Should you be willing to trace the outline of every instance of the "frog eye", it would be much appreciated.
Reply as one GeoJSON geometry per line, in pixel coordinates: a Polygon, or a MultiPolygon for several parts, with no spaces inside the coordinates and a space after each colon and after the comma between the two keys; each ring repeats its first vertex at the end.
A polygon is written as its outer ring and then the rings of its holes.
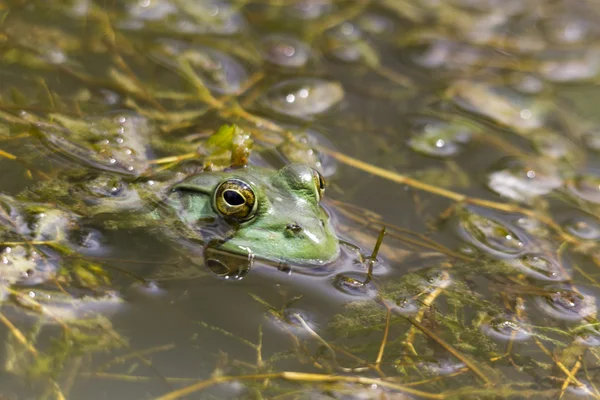
{"type": "Polygon", "coordinates": [[[316,170],[313,169],[313,177],[317,191],[318,195],[318,199],[319,201],[323,198],[326,186],[325,180],[323,176],[316,170]]]}
{"type": "Polygon", "coordinates": [[[237,179],[230,179],[221,183],[217,188],[215,192],[214,203],[218,212],[227,217],[231,217],[243,221],[251,218],[256,210],[256,197],[252,188],[246,183],[237,179]]]}

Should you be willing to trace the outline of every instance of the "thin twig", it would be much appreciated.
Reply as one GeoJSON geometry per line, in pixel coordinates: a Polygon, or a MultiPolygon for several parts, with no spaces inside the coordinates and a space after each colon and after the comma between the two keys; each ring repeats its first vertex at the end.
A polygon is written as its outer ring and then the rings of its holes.
{"type": "Polygon", "coordinates": [[[231,381],[261,380],[270,379],[281,379],[296,382],[304,382],[308,383],[321,382],[328,382],[335,383],[340,382],[353,383],[365,385],[376,385],[390,389],[396,390],[427,399],[442,400],[447,397],[442,394],[435,394],[407,387],[383,380],[374,378],[306,373],[287,371],[273,373],[257,374],[234,376],[220,376],[214,377],[166,394],[155,400],[174,400],[182,397],[205,389],[215,385],[231,381]]]}

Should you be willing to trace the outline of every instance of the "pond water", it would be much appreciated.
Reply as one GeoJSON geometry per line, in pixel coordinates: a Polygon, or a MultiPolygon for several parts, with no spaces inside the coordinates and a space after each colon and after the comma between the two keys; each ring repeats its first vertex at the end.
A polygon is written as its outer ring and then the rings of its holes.
{"type": "MultiPolygon", "coordinates": [[[[600,9],[595,1],[566,1],[238,0],[46,0],[5,0],[0,6],[0,399],[144,399],[257,398],[301,399],[600,398],[600,245],[600,122],[596,108],[600,98],[600,9]],[[248,221],[224,224],[210,206],[190,221],[162,207],[170,201],[193,205],[189,191],[199,187],[172,188],[187,177],[237,174],[260,167],[258,199],[271,198],[273,223],[247,229],[248,221]],[[274,171],[292,163],[304,163],[318,171],[327,185],[321,203],[340,242],[339,256],[326,260],[325,250],[307,261],[263,257],[254,247],[289,256],[288,239],[302,230],[309,190],[273,179],[274,171]],[[224,250],[226,242],[244,239],[249,252],[241,256],[224,250]],[[286,235],[276,235],[277,223],[286,226],[286,235]]],[[[247,186],[236,186],[248,202],[247,186]]],[[[252,206],[235,213],[254,213],[252,206]]],[[[301,254],[315,253],[310,245],[301,254]]]]}

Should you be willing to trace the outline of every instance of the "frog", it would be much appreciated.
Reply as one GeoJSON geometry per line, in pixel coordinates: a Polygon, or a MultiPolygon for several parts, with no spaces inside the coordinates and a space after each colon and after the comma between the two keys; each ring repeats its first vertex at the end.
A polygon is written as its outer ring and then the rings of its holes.
{"type": "Polygon", "coordinates": [[[218,129],[197,153],[208,152],[203,166],[183,164],[173,170],[156,173],[149,168],[153,150],[148,138],[151,128],[146,118],[129,110],[81,120],[55,115],[53,124],[39,118],[30,121],[42,143],[53,149],[60,138],[60,150],[55,154],[66,159],[67,163],[61,180],[49,182],[24,194],[23,201],[47,201],[50,194],[52,201],[79,215],[99,221],[109,228],[154,228],[157,234],[178,243],[195,242],[189,250],[194,253],[200,248],[197,243],[229,254],[244,255],[271,262],[310,266],[330,264],[340,255],[340,244],[326,211],[321,204],[325,188],[324,171],[318,158],[291,161],[278,168],[268,164],[256,165],[245,154],[250,152],[251,139],[238,143],[237,138],[249,136],[238,127],[226,125],[218,129]],[[242,147],[245,151],[231,151],[235,146],[242,147]],[[90,167],[81,172],[80,163],[90,167]]]}
{"type": "Polygon", "coordinates": [[[325,265],[336,260],[340,253],[340,243],[327,212],[321,203],[325,190],[325,179],[318,171],[305,164],[291,163],[277,170],[263,167],[251,166],[212,172],[203,172],[189,176],[171,186],[161,208],[175,213],[176,219],[195,232],[199,233],[205,243],[226,253],[252,257],[271,262],[316,266],[325,265]]]}

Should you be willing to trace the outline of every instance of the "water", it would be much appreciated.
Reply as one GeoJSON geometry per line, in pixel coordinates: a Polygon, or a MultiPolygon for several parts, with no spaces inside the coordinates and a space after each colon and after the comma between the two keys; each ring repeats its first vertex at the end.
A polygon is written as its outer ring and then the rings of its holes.
{"type": "Polygon", "coordinates": [[[468,1],[434,2],[294,0],[290,1],[162,0],[27,2],[11,0],[0,5],[0,278],[0,397],[9,399],[206,398],[378,398],[404,395],[414,398],[481,397],[598,398],[600,348],[597,308],[600,297],[598,115],[598,5],[591,1],[531,2],[468,1]],[[289,162],[307,162],[328,180],[324,203],[343,242],[338,261],[314,268],[223,254],[212,242],[205,250],[185,228],[147,217],[155,194],[168,192],[170,185],[206,168],[221,169],[249,159],[251,163],[276,169],[289,162]],[[225,123],[237,123],[255,142],[249,155],[247,135],[236,136],[234,147],[207,139],[225,123]],[[387,230],[376,258],[371,257],[382,226],[387,230]]]}

